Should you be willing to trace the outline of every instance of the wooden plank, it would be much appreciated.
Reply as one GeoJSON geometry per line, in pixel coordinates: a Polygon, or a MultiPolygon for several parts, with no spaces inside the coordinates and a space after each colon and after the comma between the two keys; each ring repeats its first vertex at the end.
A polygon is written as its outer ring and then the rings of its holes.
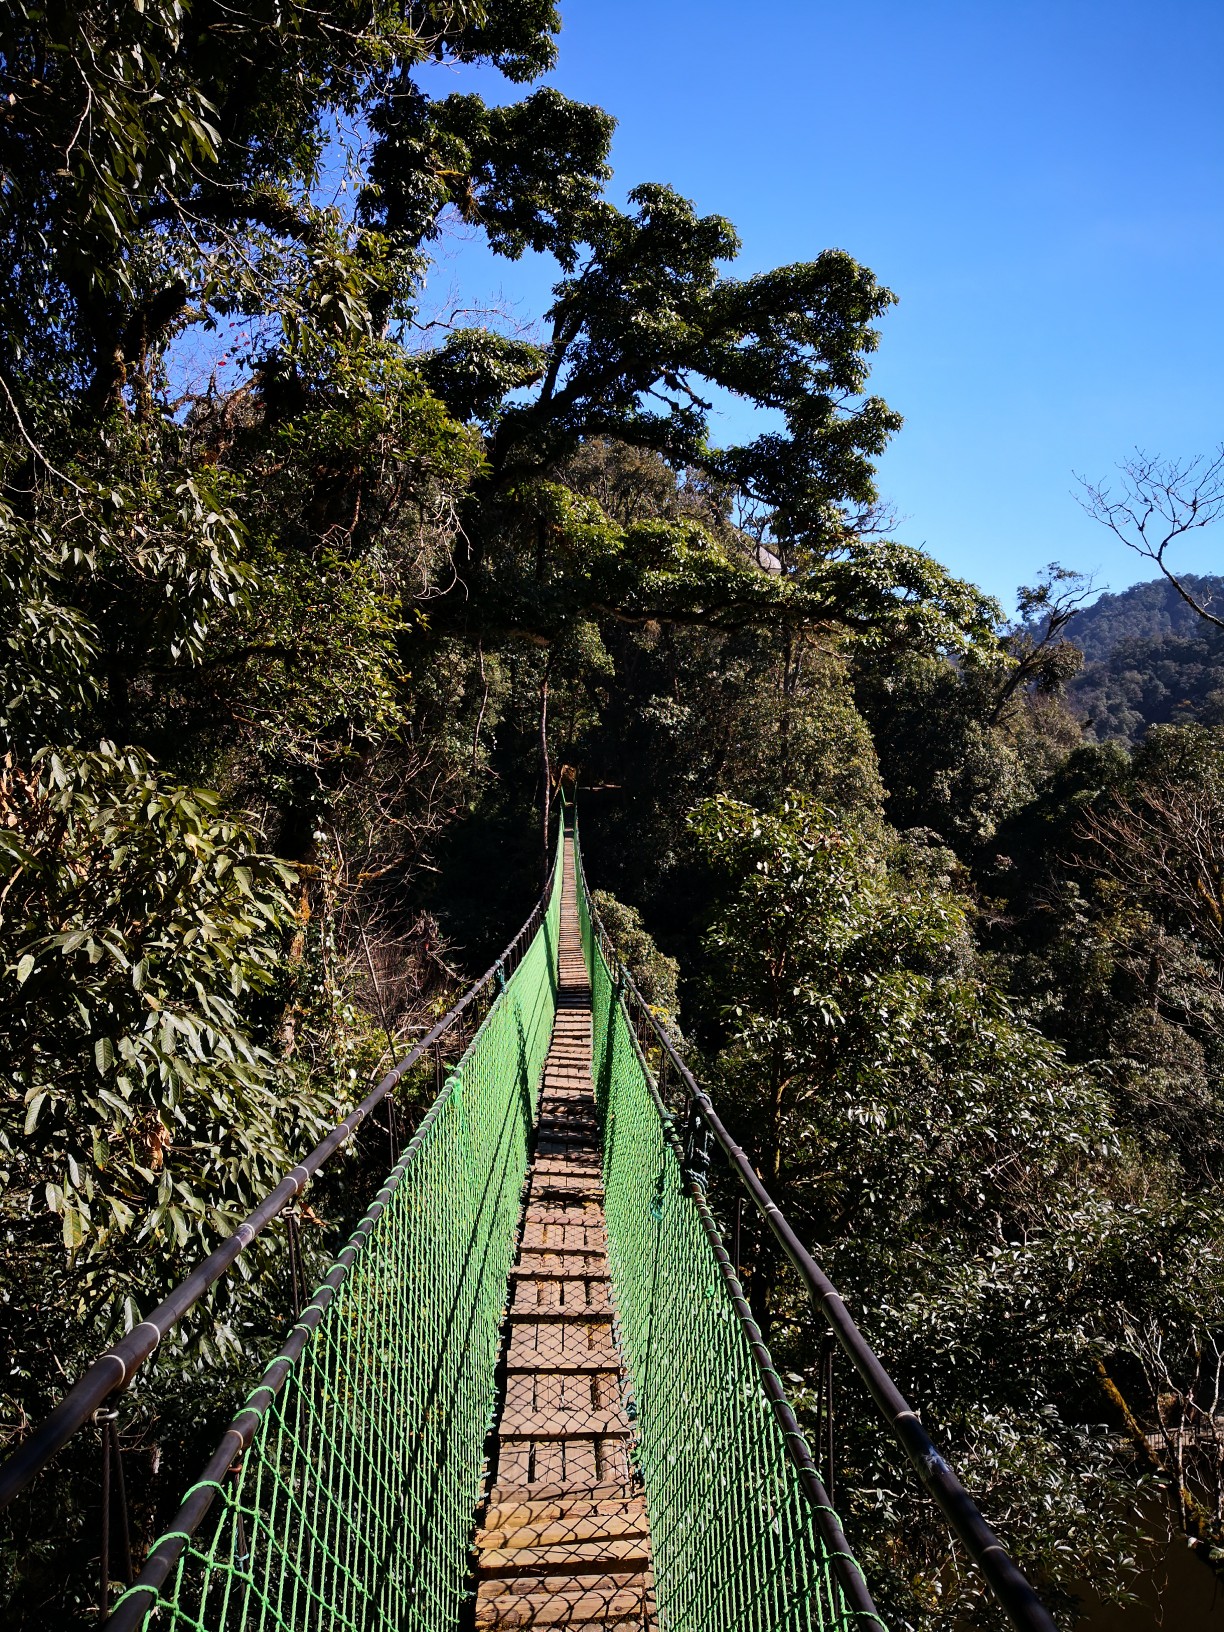
{"type": "Polygon", "coordinates": [[[614,1478],[628,1486],[631,1476],[628,1448],[632,1433],[624,1436],[608,1436],[595,1441],[595,1449],[597,1476],[601,1481],[614,1478]]]}
{"type": "Polygon", "coordinates": [[[578,1490],[566,1484],[537,1481],[528,1486],[495,1484],[489,1494],[491,1510],[514,1502],[563,1500],[568,1503],[582,1501],[607,1500],[622,1501],[632,1498],[626,1481],[614,1480],[608,1475],[601,1478],[597,1484],[578,1490]]]}
{"type": "MultiPolygon", "coordinates": [[[[532,1447],[533,1463],[533,1480],[543,1482],[562,1482],[565,1478],[565,1469],[564,1446],[560,1439],[549,1441],[536,1441],[535,1436],[531,1436],[534,1442],[532,1447]]],[[[499,1427],[499,1437],[506,1438],[504,1427],[499,1427]]]]}
{"type": "Polygon", "coordinates": [[[588,1375],[601,1375],[608,1371],[610,1361],[606,1354],[595,1353],[569,1357],[559,1353],[555,1355],[537,1350],[511,1349],[507,1355],[506,1366],[508,1374],[537,1373],[544,1371],[588,1375]]]}
{"type": "Polygon", "coordinates": [[[561,1312],[560,1287],[565,1283],[554,1280],[529,1280],[517,1283],[510,1311],[513,1316],[529,1313],[541,1315],[561,1312]]]}
{"type": "Polygon", "coordinates": [[[531,1445],[525,1444],[499,1441],[497,1460],[497,1477],[500,1485],[510,1487],[527,1486],[530,1480],[531,1464],[531,1445]]]}
{"type": "Polygon", "coordinates": [[[653,1595],[654,1580],[652,1571],[633,1568],[614,1567],[602,1572],[587,1570],[572,1572],[545,1571],[534,1577],[530,1575],[495,1577],[479,1581],[477,1588],[477,1597],[492,1601],[502,1597],[530,1596],[545,1590],[563,1596],[575,1596],[596,1591],[608,1598],[617,1592],[629,1590],[638,1592],[644,1599],[653,1595]]]}
{"type": "Polygon", "coordinates": [[[530,1224],[551,1224],[567,1229],[582,1229],[607,1231],[601,1202],[579,1199],[570,1200],[541,1200],[529,1203],[527,1218],[530,1224]]]}
{"type": "Polygon", "coordinates": [[[634,1496],[552,1499],[528,1498],[509,1500],[488,1507],[484,1517],[484,1527],[501,1531],[516,1527],[544,1527],[564,1516],[576,1522],[595,1522],[603,1518],[621,1519],[635,1523],[639,1515],[645,1524],[645,1504],[643,1496],[634,1496]]]}
{"type": "Polygon", "coordinates": [[[592,1485],[598,1481],[599,1473],[595,1443],[580,1442],[566,1443],[566,1466],[567,1478],[577,1484],[592,1485]]]}
{"type": "Polygon", "coordinates": [[[544,1307],[525,1308],[513,1307],[511,1313],[514,1321],[527,1320],[544,1324],[558,1324],[571,1323],[576,1325],[605,1323],[610,1326],[614,1316],[614,1305],[609,1301],[606,1305],[588,1304],[585,1309],[577,1310],[556,1309],[544,1307]]]}
{"type": "Polygon", "coordinates": [[[566,1390],[567,1377],[555,1372],[540,1372],[535,1375],[532,1384],[532,1414],[557,1414],[563,1412],[567,1407],[566,1390]]]}
{"type": "Polygon", "coordinates": [[[532,1201],[528,1205],[527,1226],[532,1238],[523,1245],[535,1245],[534,1232],[537,1227],[550,1232],[539,1244],[550,1246],[565,1246],[579,1250],[607,1251],[606,1229],[602,1223],[602,1208],[596,1204],[593,1209],[596,1216],[592,1219],[591,1204],[564,1205],[554,1200],[532,1201]]]}
{"type": "Polygon", "coordinates": [[[610,1368],[616,1365],[611,1319],[543,1319],[537,1311],[529,1314],[512,1316],[510,1352],[517,1364],[526,1363],[526,1357],[538,1354],[538,1365],[557,1364],[564,1370],[563,1361],[598,1359],[601,1364],[610,1368]]]}
{"type": "Polygon", "coordinates": [[[606,1280],[610,1277],[606,1254],[582,1250],[566,1252],[562,1249],[550,1248],[546,1249],[523,1249],[510,1274],[516,1278],[535,1276],[544,1277],[600,1279],[606,1280]]]}
{"type": "Polygon", "coordinates": [[[605,1366],[617,1365],[611,1321],[569,1320],[546,1321],[533,1316],[528,1319],[517,1317],[513,1319],[510,1352],[512,1356],[538,1355],[540,1364],[544,1364],[546,1357],[553,1357],[553,1363],[569,1359],[586,1361],[597,1359],[605,1366]]]}
{"type": "Polygon", "coordinates": [[[529,1210],[523,1235],[522,1250],[547,1250],[557,1252],[606,1252],[607,1245],[606,1228],[601,1225],[570,1224],[543,1217],[532,1218],[529,1210]]]}
{"type": "Polygon", "coordinates": [[[553,1571],[579,1574],[590,1568],[604,1574],[609,1566],[646,1569],[650,1564],[649,1546],[643,1538],[622,1538],[600,1537],[592,1541],[580,1542],[561,1537],[551,1546],[535,1543],[522,1547],[483,1548],[476,1568],[481,1579],[498,1574],[553,1571]]]}
{"type": "Polygon", "coordinates": [[[515,1522],[513,1517],[494,1526],[489,1517],[476,1543],[481,1550],[519,1551],[526,1549],[640,1538],[648,1535],[646,1515],[642,1504],[571,1504],[576,1507],[602,1505],[615,1508],[611,1512],[571,1513],[568,1504],[539,1504],[553,1511],[554,1516],[534,1522],[515,1522]]]}
{"type": "MultiPolygon", "coordinates": [[[[531,1439],[541,1442],[577,1439],[631,1438],[630,1425],[620,1410],[602,1411],[542,1408],[531,1411],[512,1410],[508,1405],[498,1428],[499,1440],[531,1439]]],[[[592,1466],[591,1477],[597,1470],[592,1466]]]]}
{"type": "Polygon", "coordinates": [[[536,1373],[524,1373],[508,1377],[503,1412],[503,1416],[508,1412],[529,1412],[534,1409],[536,1373]]]}
{"type": "Polygon", "coordinates": [[[602,1176],[597,1173],[580,1173],[568,1174],[552,1172],[535,1175],[530,1182],[528,1196],[529,1207],[552,1203],[570,1207],[594,1204],[602,1209],[604,1190],[602,1176]]]}
{"type": "Polygon", "coordinates": [[[553,1172],[536,1175],[531,1180],[529,1191],[529,1205],[541,1202],[556,1200],[568,1205],[576,1203],[601,1203],[604,1196],[602,1176],[596,1173],[588,1174],[579,1173],[567,1174],[553,1172]]]}
{"type": "Polygon", "coordinates": [[[546,1277],[518,1280],[510,1310],[511,1317],[516,1320],[525,1316],[541,1320],[611,1318],[615,1311],[607,1280],[581,1277],[546,1277]]]}
{"type": "Polygon", "coordinates": [[[605,1592],[594,1590],[564,1593],[501,1594],[497,1598],[477,1596],[475,1625],[485,1627],[571,1626],[580,1621],[600,1625],[640,1615],[644,1598],[644,1588],[622,1588],[605,1592]]]}
{"type": "Polygon", "coordinates": [[[515,1406],[507,1411],[508,1431],[519,1437],[524,1433],[518,1425],[525,1418],[555,1417],[563,1423],[603,1419],[625,1421],[620,1378],[593,1367],[570,1366],[566,1367],[553,1366],[529,1371],[526,1367],[511,1373],[512,1378],[533,1381],[537,1384],[565,1385],[561,1399],[549,1398],[541,1387],[534,1403],[530,1407],[515,1406]]]}

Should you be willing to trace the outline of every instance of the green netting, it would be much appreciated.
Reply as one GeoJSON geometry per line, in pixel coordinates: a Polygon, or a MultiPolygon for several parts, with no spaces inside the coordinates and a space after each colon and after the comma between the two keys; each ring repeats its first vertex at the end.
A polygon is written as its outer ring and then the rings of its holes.
{"type": "Polygon", "coordinates": [[[228,1480],[159,1597],[154,1625],[202,1629],[442,1629],[457,1626],[470,1596],[469,1551],[482,1474],[485,1439],[495,1410],[495,1368],[535,1103],[556,1009],[561,870],[558,865],[548,916],[418,1132],[341,1260],[314,1298],[326,1310],[277,1396],[256,1388],[246,1406],[264,1411],[237,1476],[228,1480]]]}
{"type": "Polygon", "coordinates": [[[664,1632],[798,1632],[868,1625],[845,1605],[810,1504],[802,1491],[724,1278],[663,1128],[659,1109],[632,1039],[630,1022],[595,935],[579,867],[579,911],[593,1006],[593,1075],[604,1132],[604,1171],[610,1271],[619,1315],[619,1332],[636,1402],[639,1464],[645,1484],[660,1622],[664,1632]]]}

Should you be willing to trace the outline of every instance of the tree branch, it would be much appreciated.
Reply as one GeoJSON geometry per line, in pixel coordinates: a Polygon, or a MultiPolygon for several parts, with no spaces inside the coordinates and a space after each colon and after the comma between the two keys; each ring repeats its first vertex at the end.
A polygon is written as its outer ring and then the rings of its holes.
{"type": "Polygon", "coordinates": [[[1186,462],[1162,461],[1139,450],[1118,467],[1123,477],[1122,495],[1115,498],[1107,485],[1090,483],[1084,476],[1075,475],[1084,495],[1076,498],[1085,512],[1110,530],[1124,545],[1153,562],[1183,601],[1204,621],[1224,630],[1224,618],[1215,615],[1186,586],[1164,559],[1169,546],[1186,534],[1212,525],[1224,517],[1224,443],[1211,455],[1200,455],[1186,462]]]}

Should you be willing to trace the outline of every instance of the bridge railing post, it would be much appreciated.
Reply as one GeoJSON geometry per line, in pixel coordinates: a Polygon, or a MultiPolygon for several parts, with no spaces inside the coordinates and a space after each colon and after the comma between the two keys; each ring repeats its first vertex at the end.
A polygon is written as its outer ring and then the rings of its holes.
{"type": "Polygon", "coordinates": [[[122,1584],[130,1587],[133,1578],[130,1524],[121,1447],[119,1442],[117,1409],[96,1411],[95,1418],[100,1428],[101,1450],[101,1502],[100,1619],[104,1623],[110,1614],[110,1584],[112,1493],[112,1468],[119,1509],[122,1556],[122,1584]]]}
{"type": "MultiPolygon", "coordinates": [[[[240,1502],[235,1502],[236,1533],[236,1561],[240,1569],[245,1570],[249,1562],[250,1556],[243,1510],[240,1502]]],[[[241,1482],[243,1463],[243,1453],[239,1452],[229,1471],[229,1476],[236,1491],[241,1482]]]]}
{"type": "Polygon", "coordinates": [[[689,1105],[685,1152],[687,1178],[704,1192],[708,1191],[711,1160],[713,1151],[713,1136],[696,1098],[691,1098],[689,1105]]]}
{"type": "Polygon", "coordinates": [[[817,1455],[823,1463],[825,1484],[833,1503],[836,1499],[836,1478],[833,1393],[834,1341],[831,1333],[826,1330],[821,1334],[817,1367],[818,1384],[815,1433],[814,1437],[817,1455]]]}
{"type": "Polygon", "coordinates": [[[290,1298],[293,1322],[300,1318],[304,1297],[304,1269],[302,1258],[300,1231],[301,1208],[297,1204],[285,1209],[290,1298]]]}

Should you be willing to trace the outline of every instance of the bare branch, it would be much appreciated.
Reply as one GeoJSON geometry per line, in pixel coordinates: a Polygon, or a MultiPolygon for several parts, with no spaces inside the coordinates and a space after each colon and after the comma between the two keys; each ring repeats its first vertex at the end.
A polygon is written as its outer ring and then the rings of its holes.
{"type": "Polygon", "coordinates": [[[1084,476],[1075,475],[1084,493],[1076,498],[1085,512],[1110,530],[1124,545],[1153,562],[1193,612],[1215,627],[1224,628],[1224,619],[1209,611],[1207,601],[1196,598],[1164,559],[1169,546],[1190,532],[1210,526],[1224,517],[1224,443],[1211,455],[1201,455],[1184,462],[1160,460],[1139,450],[1118,467],[1124,482],[1117,498],[1107,485],[1090,483],[1084,476]]]}
{"type": "Polygon", "coordinates": [[[1090,842],[1080,864],[1128,887],[1137,899],[1155,902],[1194,935],[1205,952],[1224,966],[1224,791],[1214,778],[1193,789],[1164,778],[1083,817],[1080,832],[1090,842]]]}

